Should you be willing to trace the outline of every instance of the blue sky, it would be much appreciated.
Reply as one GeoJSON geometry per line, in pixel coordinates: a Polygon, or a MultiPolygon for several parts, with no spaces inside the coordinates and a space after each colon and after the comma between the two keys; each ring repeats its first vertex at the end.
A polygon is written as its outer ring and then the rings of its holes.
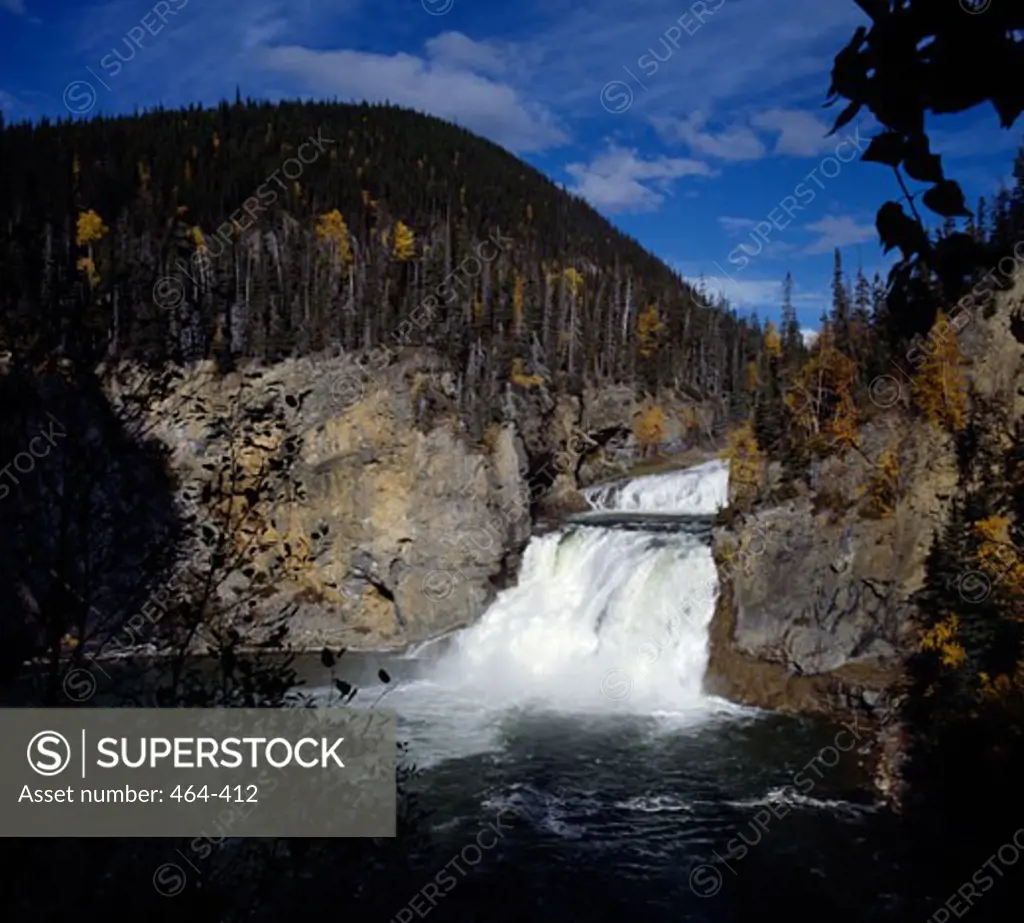
{"type": "MultiPolygon", "coordinates": [[[[578,194],[688,278],[705,277],[710,288],[719,287],[741,311],[777,317],[781,278],[793,271],[800,322],[812,328],[829,298],[833,246],[841,247],[848,270],[884,271],[889,264],[876,241],[873,216],[883,201],[899,194],[890,170],[856,161],[852,154],[878,127],[860,118],[831,139],[823,137],[837,109],[822,110],[832,59],[863,19],[853,0],[278,0],[111,0],[0,0],[0,107],[9,121],[127,112],[156,105],[213,104],[241,89],[244,97],[388,100],[447,118],[502,144],[578,194]]],[[[933,148],[943,155],[948,173],[961,181],[970,203],[1011,183],[1011,166],[1023,132],[1000,130],[994,110],[987,107],[931,123],[933,148]]]]}

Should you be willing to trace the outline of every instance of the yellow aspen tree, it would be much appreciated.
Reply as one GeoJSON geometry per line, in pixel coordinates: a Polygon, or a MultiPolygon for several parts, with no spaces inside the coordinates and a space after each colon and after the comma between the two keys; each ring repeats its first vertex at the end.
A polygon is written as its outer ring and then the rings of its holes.
{"type": "Polygon", "coordinates": [[[1011,535],[1010,529],[1011,521],[1007,516],[993,515],[974,524],[974,532],[981,540],[978,552],[979,563],[984,571],[991,575],[993,581],[1001,584],[1007,591],[1011,598],[1024,599],[1024,560],[1011,535]]]}
{"type": "Polygon", "coordinates": [[[349,238],[349,232],[343,217],[338,209],[333,209],[332,211],[322,214],[319,218],[316,228],[316,234],[319,241],[331,244],[341,264],[343,271],[347,271],[353,262],[353,258],[349,238]]]}
{"type": "Polygon", "coordinates": [[[642,357],[648,358],[656,352],[660,345],[662,336],[665,330],[665,325],[661,320],[657,305],[652,303],[640,313],[637,319],[638,350],[642,357]]]}
{"type": "Polygon", "coordinates": [[[894,513],[900,490],[900,460],[898,447],[889,445],[881,454],[868,479],[864,492],[866,499],[865,514],[871,518],[888,518],[894,513]]]}
{"type": "Polygon", "coordinates": [[[76,245],[81,246],[86,246],[101,239],[109,230],[99,215],[93,210],[89,210],[78,215],[76,230],[76,245]]]}
{"type": "Polygon", "coordinates": [[[834,346],[826,328],[823,332],[817,349],[800,371],[786,395],[785,401],[796,423],[806,435],[812,452],[855,446],[858,440],[858,413],[852,394],[858,369],[852,360],[834,346]]]}
{"type": "Polygon", "coordinates": [[[782,353],[782,340],[779,332],[771,321],[767,321],[764,332],[764,341],[765,349],[769,356],[776,358],[780,357],[782,353]]]}
{"type": "Polygon", "coordinates": [[[633,427],[636,438],[646,456],[651,449],[656,449],[663,441],[665,437],[665,417],[662,408],[652,402],[635,417],[633,427]]]}
{"type": "Polygon", "coordinates": [[[832,384],[836,401],[829,429],[829,435],[833,446],[840,449],[852,447],[858,445],[858,412],[852,394],[852,388],[856,373],[853,363],[842,353],[836,350],[833,359],[834,378],[832,384]]]}
{"type": "Polygon", "coordinates": [[[91,288],[96,286],[100,282],[100,277],[96,268],[92,244],[100,240],[108,233],[109,229],[104,223],[102,219],[95,211],[91,209],[78,215],[76,227],[76,245],[87,247],[87,253],[76,260],[76,268],[85,275],[87,283],[91,288]]]}
{"type": "Polygon", "coordinates": [[[925,352],[925,357],[913,382],[912,393],[914,403],[922,412],[928,421],[953,433],[962,429],[966,422],[967,410],[967,390],[963,367],[963,359],[955,333],[944,314],[940,311],[927,342],[922,348],[925,352]]]}
{"type": "Polygon", "coordinates": [[[567,267],[563,274],[566,281],[568,293],[575,299],[579,299],[583,293],[584,285],[584,280],[582,275],[573,267],[567,267]]]}
{"type": "Polygon", "coordinates": [[[958,616],[951,615],[926,632],[921,639],[921,649],[934,652],[938,654],[943,665],[955,669],[962,665],[966,659],[966,652],[959,640],[960,620],[958,616]]]}
{"type": "Polygon", "coordinates": [[[87,256],[80,256],[76,262],[76,268],[85,275],[86,281],[90,288],[94,287],[100,282],[100,277],[96,269],[95,264],[92,258],[87,256]]]}
{"type": "Polygon", "coordinates": [[[415,237],[413,231],[401,221],[395,223],[394,234],[394,241],[392,252],[395,259],[401,262],[409,261],[415,257],[415,237]]]}
{"type": "Polygon", "coordinates": [[[730,462],[729,476],[730,487],[739,503],[743,505],[756,499],[762,487],[765,457],[758,444],[752,420],[747,420],[743,425],[732,432],[722,456],[730,462]]]}

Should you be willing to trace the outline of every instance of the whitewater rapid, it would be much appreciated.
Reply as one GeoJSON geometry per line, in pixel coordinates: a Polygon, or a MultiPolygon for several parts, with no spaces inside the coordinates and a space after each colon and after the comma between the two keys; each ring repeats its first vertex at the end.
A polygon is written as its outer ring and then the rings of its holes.
{"type": "MultiPolygon", "coordinates": [[[[692,534],[605,527],[577,523],[531,540],[526,550],[516,585],[500,594],[479,621],[459,634],[435,670],[439,682],[472,690],[481,700],[504,705],[542,703],[561,710],[604,711],[614,708],[648,712],[693,710],[703,707],[702,683],[708,656],[708,630],[718,592],[717,574],[709,546],[692,534]]],[[[695,468],[589,488],[584,494],[595,510],[686,515],[711,515],[727,503],[728,465],[717,461],[695,468]]]]}
{"type": "MultiPolygon", "coordinates": [[[[525,550],[516,584],[499,594],[479,621],[438,643],[423,645],[406,655],[415,675],[386,687],[364,687],[363,705],[378,702],[397,711],[403,740],[407,742],[418,766],[434,766],[474,754],[505,752],[508,734],[519,734],[530,716],[573,716],[576,728],[623,718],[663,730],[702,727],[719,718],[732,722],[744,708],[702,694],[702,683],[708,660],[708,631],[718,594],[717,572],[707,542],[686,529],[665,529],[665,514],[687,517],[711,515],[727,503],[728,471],[726,463],[714,462],[695,468],[615,482],[588,489],[584,494],[596,512],[623,514],[614,525],[575,521],[554,532],[533,537],[525,550]],[[652,512],[660,514],[657,527],[647,525],[652,512]]],[[[316,691],[326,702],[337,696],[332,688],[316,691]]]]}

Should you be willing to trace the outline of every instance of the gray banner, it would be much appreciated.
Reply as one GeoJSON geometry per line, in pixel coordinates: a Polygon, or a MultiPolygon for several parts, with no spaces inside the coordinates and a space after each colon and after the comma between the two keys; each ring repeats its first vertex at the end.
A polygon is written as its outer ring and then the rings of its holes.
{"type": "Polygon", "coordinates": [[[395,712],[384,709],[320,708],[247,709],[0,709],[0,837],[191,837],[199,835],[238,837],[388,837],[396,835],[396,743],[395,712]]]}

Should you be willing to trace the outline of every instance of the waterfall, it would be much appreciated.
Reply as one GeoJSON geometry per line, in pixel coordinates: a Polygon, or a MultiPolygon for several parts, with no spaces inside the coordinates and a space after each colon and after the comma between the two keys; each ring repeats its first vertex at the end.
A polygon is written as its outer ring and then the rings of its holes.
{"type": "MultiPolygon", "coordinates": [[[[645,710],[700,708],[708,650],[708,629],[718,592],[717,575],[709,546],[693,534],[618,528],[574,523],[556,532],[533,538],[525,552],[517,584],[501,593],[479,621],[459,634],[437,668],[446,681],[473,688],[477,696],[489,703],[542,702],[555,707],[606,711],[614,707],[645,710]]],[[[585,494],[595,509],[638,513],[713,514],[727,499],[728,466],[720,461],[690,469],[632,479],[589,489],[585,494]]]]}
{"type": "Polygon", "coordinates": [[[724,461],[713,461],[703,465],[663,474],[654,474],[602,484],[585,490],[583,495],[595,510],[608,511],[645,512],[712,515],[727,504],[728,468],[724,461]]]}

